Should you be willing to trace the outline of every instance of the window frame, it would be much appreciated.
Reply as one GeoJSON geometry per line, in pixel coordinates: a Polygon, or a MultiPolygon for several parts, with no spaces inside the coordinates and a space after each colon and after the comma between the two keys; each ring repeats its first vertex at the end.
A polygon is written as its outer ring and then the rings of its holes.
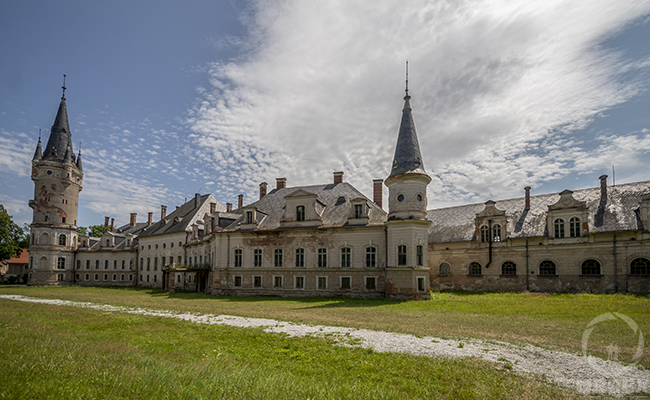
{"type": "Polygon", "coordinates": [[[569,221],[569,226],[570,230],[569,237],[573,238],[580,237],[581,235],[581,228],[580,224],[581,224],[580,218],[576,217],[572,217],[569,221]]]}
{"type": "Polygon", "coordinates": [[[297,206],[296,207],[296,221],[300,222],[305,221],[305,206],[303,205],[299,205],[297,206]]]}
{"type": "Polygon", "coordinates": [[[341,276],[340,279],[340,289],[343,290],[351,290],[352,288],[352,277],[350,276],[341,276]],[[344,280],[348,281],[347,282],[347,287],[344,286],[344,280]]]}
{"type": "Polygon", "coordinates": [[[416,265],[419,266],[423,266],[424,264],[424,256],[423,245],[416,245],[416,265]]]}
{"type": "Polygon", "coordinates": [[[365,250],[366,257],[365,264],[366,268],[376,268],[377,266],[377,250],[376,246],[368,246],[365,250]]]}
{"type": "Polygon", "coordinates": [[[584,260],[581,264],[581,276],[602,276],[602,266],[600,262],[595,259],[592,258],[584,260]]]}
{"type": "Polygon", "coordinates": [[[516,269],[516,265],[517,264],[512,261],[507,260],[502,263],[501,268],[501,275],[504,276],[516,276],[517,274],[516,269]],[[513,271],[510,274],[509,271],[513,271]]]}
{"type": "Polygon", "coordinates": [[[348,246],[345,246],[340,248],[340,258],[341,268],[351,268],[352,264],[352,248],[348,246]]]}
{"type": "Polygon", "coordinates": [[[401,244],[397,246],[397,265],[400,266],[406,266],[407,264],[407,246],[403,244],[401,244]]]}
{"type": "Polygon", "coordinates": [[[370,291],[378,290],[377,289],[377,280],[375,276],[367,276],[365,277],[364,278],[364,284],[365,290],[370,291]]]}
{"type": "Polygon", "coordinates": [[[316,279],[316,290],[327,290],[328,288],[328,277],[326,276],[317,276],[316,279]],[[325,283],[322,285],[320,284],[325,283]]]}
{"type": "Polygon", "coordinates": [[[468,275],[471,276],[482,276],[482,266],[479,262],[473,261],[475,262],[471,262],[468,266],[468,275]]]}
{"type": "Polygon", "coordinates": [[[274,267],[283,267],[283,249],[281,248],[278,248],[274,249],[274,267]]]}
{"type": "Polygon", "coordinates": [[[242,267],[243,263],[243,249],[234,249],[233,266],[234,267],[242,267]]]}
{"type": "Polygon", "coordinates": [[[298,268],[302,268],[305,267],[305,249],[303,248],[296,248],[294,254],[295,254],[294,261],[294,267],[298,268]]]}
{"type": "Polygon", "coordinates": [[[639,276],[650,275],[650,259],[643,257],[637,257],[630,261],[630,265],[629,274],[633,276],[639,276]],[[639,265],[644,264],[646,265],[639,265]]]}
{"type": "Polygon", "coordinates": [[[438,270],[438,276],[451,276],[451,265],[447,262],[443,262],[439,265],[438,270]],[[443,272],[443,266],[444,268],[445,269],[449,271],[447,273],[443,272]]]}
{"type": "Polygon", "coordinates": [[[554,238],[559,239],[565,238],[565,223],[564,219],[560,218],[556,218],[553,222],[554,230],[554,238]]]}
{"type": "Polygon", "coordinates": [[[317,251],[317,267],[320,268],[326,268],[327,266],[327,248],[318,248],[317,251]]]}
{"type": "Polygon", "coordinates": [[[541,261],[538,266],[538,276],[557,276],[557,265],[554,261],[546,259],[541,261]],[[542,273],[542,271],[551,271],[551,267],[553,273],[542,273]]]}
{"type": "Polygon", "coordinates": [[[299,290],[304,290],[305,288],[305,276],[301,275],[299,276],[294,276],[294,289],[299,290]],[[300,281],[300,286],[299,284],[300,281]]]}
{"type": "Polygon", "coordinates": [[[262,267],[263,265],[263,252],[261,248],[255,248],[253,252],[253,266],[256,267],[262,267]]]}

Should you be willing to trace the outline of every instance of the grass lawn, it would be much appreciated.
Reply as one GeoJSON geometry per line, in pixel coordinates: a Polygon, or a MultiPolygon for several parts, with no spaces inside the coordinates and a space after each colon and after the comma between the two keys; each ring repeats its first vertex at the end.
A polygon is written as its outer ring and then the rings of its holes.
{"type": "MultiPolygon", "coordinates": [[[[223,297],[194,293],[169,293],[143,288],[36,287],[2,286],[0,293],[103,303],[114,305],[206,313],[271,318],[302,323],[352,327],[450,338],[470,338],[502,341],[519,344],[525,343],[582,354],[582,336],[590,321],[602,314],[616,312],[627,316],[637,323],[646,338],[650,338],[650,296],[627,295],[488,293],[433,293],[431,301],[394,301],[373,299],[307,298],[286,299],[263,297],[223,297]]],[[[618,319],[597,324],[589,338],[588,349],[591,353],[607,358],[607,345],[615,342],[621,349],[619,360],[631,360],[638,344],[638,338],[624,320],[618,319]]],[[[650,368],[650,350],[646,349],[639,363],[650,368]]]]}
{"type": "MultiPolygon", "coordinates": [[[[533,378],[520,376],[477,359],[452,360],[405,355],[376,353],[370,350],[335,346],[328,339],[310,338],[290,338],[257,330],[197,324],[172,319],[104,312],[96,310],[28,303],[0,299],[0,369],[4,377],[0,389],[0,399],[356,399],[502,398],[506,399],[587,398],[575,393],[546,385],[533,378]]],[[[52,297],[72,297],[82,301],[84,293],[100,297],[102,302],[115,304],[133,302],[143,298],[158,303],[158,307],[193,309],[197,303],[194,297],[169,296],[143,290],[65,289],[3,289],[0,293],[17,292],[28,295],[47,293],[52,297]]],[[[218,298],[210,307],[218,308],[219,301],[232,306],[230,302],[218,298]]],[[[318,308],[309,307],[302,313],[318,314],[318,308]]],[[[238,299],[243,304],[256,304],[249,299],[238,299]]],[[[266,307],[282,304],[270,301],[266,307]]]]}

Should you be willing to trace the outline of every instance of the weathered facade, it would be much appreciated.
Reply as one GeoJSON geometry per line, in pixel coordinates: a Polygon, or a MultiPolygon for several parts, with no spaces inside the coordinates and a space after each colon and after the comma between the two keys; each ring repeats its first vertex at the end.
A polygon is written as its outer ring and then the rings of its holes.
{"type": "Polygon", "coordinates": [[[29,285],[63,284],[152,287],[167,290],[194,290],[220,295],[334,296],[427,299],[431,290],[587,291],[594,292],[649,292],[650,280],[650,181],[609,187],[603,175],[600,188],[531,197],[529,187],[522,198],[427,211],[427,186],[431,180],[424,167],[407,90],[390,176],[374,180],[372,200],[343,180],[343,172],[335,172],[330,184],[287,187],[287,178],[277,178],[276,187],[267,193],[267,184],[261,182],[259,200],[245,206],[242,194],[235,210],[230,203],[224,207],[214,196],[199,194],[167,215],[167,206],[161,206],[160,219],[154,223],[150,212],[146,223],[137,223],[133,213],[128,224],[115,229],[107,216],[103,235],[99,238],[78,235],[76,224],[78,201],[83,179],[80,156],[73,155],[64,96],[45,151],[41,155],[40,139],[34,156],[32,178],[35,184],[35,198],[29,202],[34,211],[29,269],[29,285]],[[383,210],[382,185],[388,186],[388,212],[383,210]]]}

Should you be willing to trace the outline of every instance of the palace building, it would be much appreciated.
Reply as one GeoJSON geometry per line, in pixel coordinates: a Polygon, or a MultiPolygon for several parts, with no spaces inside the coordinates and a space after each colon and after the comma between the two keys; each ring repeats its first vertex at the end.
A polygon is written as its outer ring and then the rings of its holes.
{"type": "Polygon", "coordinates": [[[137,222],[137,214],[131,213],[129,224],[117,228],[107,216],[101,238],[78,235],[77,210],[84,179],[80,152],[74,156],[64,93],[44,152],[39,141],[32,162],[34,197],[29,203],[34,212],[32,221],[28,285],[144,286],[166,290],[192,290],[221,295],[338,296],[404,299],[428,299],[430,290],[467,290],[628,292],[647,293],[650,287],[650,181],[608,187],[607,176],[601,176],[598,188],[532,196],[528,187],[520,198],[431,210],[427,209],[427,186],[431,180],[424,167],[407,89],[390,176],[374,180],[372,200],[343,180],[343,172],[335,172],[330,183],[288,187],[286,178],[277,178],[275,188],[270,190],[265,182],[260,184],[258,201],[245,205],[241,194],[237,207],[219,202],[212,194],[198,194],[168,214],[166,206],[161,206],[160,219],[154,223],[151,211],[146,222],[137,222]],[[388,186],[387,212],[383,207],[382,185],[388,186]]]}

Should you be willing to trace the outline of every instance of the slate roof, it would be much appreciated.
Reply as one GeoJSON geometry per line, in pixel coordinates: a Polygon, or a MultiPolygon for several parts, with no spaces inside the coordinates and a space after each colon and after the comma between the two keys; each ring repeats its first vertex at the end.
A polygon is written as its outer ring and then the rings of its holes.
{"type": "MultiPolygon", "coordinates": [[[[285,212],[286,197],[298,191],[303,191],[316,195],[317,207],[322,219],[322,223],[319,228],[346,226],[352,207],[350,200],[361,198],[365,200],[369,208],[369,214],[368,225],[382,225],[386,219],[386,213],[378,206],[350,184],[344,182],[337,184],[328,184],[274,189],[259,200],[231,213],[221,213],[219,218],[231,218],[236,215],[238,219],[230,224],[226,229],[237,230],[243,217],[244,209],[252,206],[257,209],[258,219],[257,230],[270,230],[280,228],[282,218],[285,212]],[[346,201],[338,201],[342,196],[346,201]]],[[[365,225],[352,225],[356,227],[365,225]]]]}
{"type": "Polygon", "coordinates": [[[127,224],[117,228],[115,231],[115,233],[123,234],[127,234],[138,235],[142,230],[148,226],[148,224],[146,223],[137,223],[133,226],[127,224]]]}
{"type": "Polygon", "coordinates": [[[403,110],[397,142],[391,171],[388,178],[406,173],[413,173],[426,174],[421,155],[419,144],[411,110],[410,101],[410,97],[408,94],[404,97],[405,103],[403,110]]]}
{"type": "MultiPolygon", "coordinates": [[[[638,212],[639,202],[650,197],[650,181],[608,187],[607,202],[601,202],[601,196],[600,187],[573,191],[573,197],[579,201],[585,201],[588,208],[588,217],[589,231],[598,233],[622,231],[631,231],[650,227],[643,227],[638,212]]],[[[507,237],[514,238],[537,237],[546,236],[546,217],[549,205],[555,204],[560,198],[560,194],[545,194],[530,197],[531,206],[529,210],[525,210],[525,198],[520,198],[496,201],[496,207],[501,210],[505,210],[507,218],[507,237]]],[[[482,212],[486,204],[482,203],[430,210],[426,216],[432,223],[429,229],[429,243],[459,242],[475,240],[475,222],[476,214],[482,212]]]]}
{"type": "Polygon", "coordinates": [[[62,97],[54,123],[51,129],[49,138],[45,149],[43,152],[42,157],[48,159],[54,159],[60,161],[64,160],[65,154],[69,151],[71,160],[74,164],[75,160],[72,148],[72,144],[67,112],[66,101],[65,97],[62,97]]]}
{"type": "Polygon", "coordinates": [[[225,207],[211,194],[200,196],[199,206],[195,206],[195,198],[193,198],[179,207],[163,219],[149,226],[144,228],[138,236],[139,238],[183,232],[188,231],[190,226],[198,220],[202,220],[205,214],[210,211],[210,203],[213,202],[217,204],[216,211],[225,211],[225,207]]]}

